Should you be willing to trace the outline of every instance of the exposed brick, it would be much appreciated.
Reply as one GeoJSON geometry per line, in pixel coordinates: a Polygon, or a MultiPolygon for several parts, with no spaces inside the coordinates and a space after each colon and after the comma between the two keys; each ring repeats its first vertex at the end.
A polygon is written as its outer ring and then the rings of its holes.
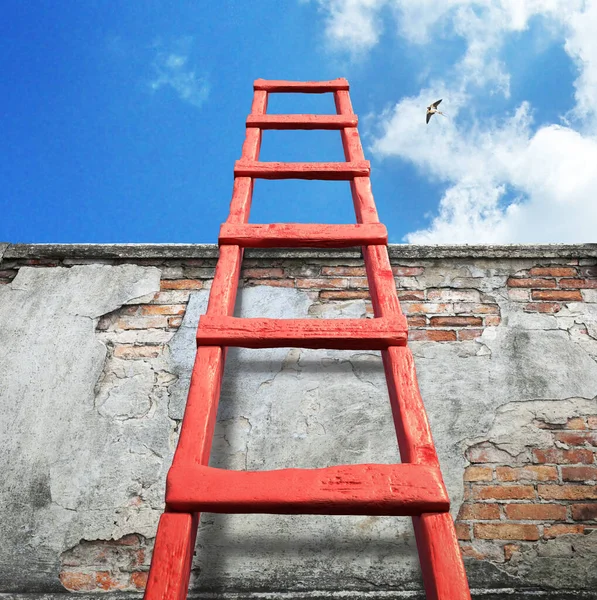
{"type": "Polygon", "coordinates": [[[319,295],[320,299],[325,300],[342,300],[365,299],[370,299],[369,292],[366,290],[344,290],[342,291],[322,291],[319,295]]]}
{"type": "Polygon", "coordinates": [[[350,278],[352,279],[348,279],[348,287],[351,288],[357,288],[368,289],[368,282],[367,278],[350,278]]]}
{"type": "Polygon", "coordinates": [[[505,513],[508,518],[514,520],[566,520],[566,506],[559,504],[510,504],[505,507],[505,513]]]}
{"type": "Polygon", "coordinates": [[[438,330],[434,331],[426,330],[410,330],[408,336],[409,340],[414,341],[435,341],[440,342],[445,341],[447,342],[452,341],[456,341],[456,332],[451,330],[438,330]]]}
{"type": "Polygon", "coordinates": [[[451,312],[454,306],[450,303],[408,303],[406,302],[401,305],[403,309],[406,313],[413,314],[433,314],[445,312],[451,312]]]}
{"type": "Polygon", "coordinates": [[[529,312],[552,313],[556,313],[561,310],[561,306],[559,303],[551,302],[539,302],[537,303],[529,303],[524,307],[524,311],[529,312]]]}
{"type": "Polygon", "coordinates": [[[460,329],[457,333],[459,341],[464,341],[476,339],[482,335],[484,330],[476,328],[468,328],[466,329],[460,329]]]}
{"type": "Polygon", "coordinates": [[[420,290],[397,290],[398,297],[401,301],[418,300],[425,300],[425,292],[420,290]]]}
{"type": "Polygon", "coordinates": [[[556,485],[538,484],[538,490],[539,496],[544,499],[565,500],[588,500],[597,499],[597,486],[591,485],[574,485],[570,484],[566,485],[556,485]]]}
{"type": "Polygon", "coordinates": [[[589,289],[597,289],[597,279],[562,279],[558,282],[561,288],[589,289]]]}
{"type": "Polygon", "coordinates": [[[436,300],[452,302],[467,302],[480,303],[480,293],[476,290],[455,289],[449,288],[443,288],[441,289],[432,289],[428,290],[427,298],[432,301],[436,300]]]}
{"type": "Polygon", "coordinates": [[[409,316],[411,315],[407,316],[407,322],[409,327],[425,327],[427,323],[426,322],[426,317],[424,316],[409,316]]]}
{"type": "Polygon", "coordinates": [[[178,279],[176,280],[161,280],[160,285],[160,290],[194,290],[203,289],[203,283],[201,280],[193,279],[178,279]]]}
{"type": "Polygon", "coordinates": [[[582,295],[580,291],[576,290],[533,290],[531,293],[532,300],[563,301],[582,301],[582,295]]]}
{"type": "Polygon", "coordinates": [[[332,278],[328,279],[322,278],[301,278],[296,280],[296,288],[336,289],[347,288],[347,280],[340,278],[332,278]]]}
{"type": "Polygon", "coordinates": [[[484,322],[485,326],[497,326],[499,325],[501,321],[501,317],[496,315],[489,315],[484,318],[484,322]]]}
{"type": "Polygon", "coordinates": [[[582,525],[556,524],[544,528],[544,533],[543,537],[546,539],[552,539],[563,535],[578,534],[582,534],[584,528],[582,525]]]}
{"type": "Polygon", "coordinates": [[[96,587],[100,589],[107,590],[121,589],[125,586],[121,585],[118,580],[114,579],[109,571],[97,571],[95,577],[96,587]]]}
{"type": "Polygon", "coordinates": [[[499,306],[495,304],[467,303],[454,303],[454,312],[457,314],[463,313],[474,314],[499,314],[499,306]]]}
{"type": "Polygon", "coordinates": [[[496,476],[498,480],[503,481],[536,480],[541,481],[557,480],[558,477],[557,468],[553,466],[532,465],[521,467],[511,467],[505,466],[496,468],[496,476]]]}
{"type": "Polygon", "coordinates": [[[530,300],[530,290],[523,288],[509,288],[508,293],[509,299],[513,301],[526,301],[530,300]]]}
{"type": "Polygon", "coordinates": [[[430,325],[433,327],[457,327],[480,326],[484,323],[481,317],[462,316],[458,316],[434,317],[436,316],[430,318],[430,325]]]}
{"type": "Polygon", "coordinates": [[[584,521],[593,520],[597,520],[597,503],[586,503],[584,504],[572,504],[571,508],[572,516],[574,520],[584,521]]]}
{"type": "Polygon", "coordinates": [[[587,419],[587,424],[589,429],[597,429],[597,415],[592,415],[594,416],[589,416],[587,419]]]}
{"type": "Polygon", "coordinates": [[[534,267],[528,272],[532,276],[540,276],[563,277],[568,277],[576,275],[576,269],[569,267],[557,267],[534,267]]]}
{"type": "Polygon", "coordinates": [[[473,485],[473,497],[477,499],[494,499],[498,500],[519,499],[534,499],[536,494],[533,486],[529,485],[473,485]]]}
{"type": "Polygon", "coordinates": [[[491,481],[493,477],[492,468],[490,467],[468,466],[464,473],[464,481],[491,481]]]}
{"type": "Polygon", "coordinates": [[[114,326],[118,329],[129,330],[163,328],[168,326],[168,318],[161,315],[155,315],[153,316],[138,317],[134,316],[130,317],[126,316],[118,319],[114,326]]]}
{"type": "Polygon", "coordinates": [[[499,504],[483,503],[477,503],[471,504],[465,503],[460,508],[458,516],[458,520],[499,520],[500,517],[499,504]]]}
{"type": "Polygon", "coordinates": [[[59,578],[63,586],[70,591],[89,591],[95,589],[95,579],[93,575],[87,573],[64,571],[59,574],[59,578]]]}
{"type": "Polygon", "coordinates": [[[402,277],[417,276],[422,274],[425,268],[421,267],[415,267],[397,266],[393,266],[392,271],[393,275],[397,277],[402,277]]]}
{"type": "Polygon", "coordinates": [[[256,279],[245,281],[245,285],[250,287],[257,286],[279,287],[288,288],[293,288],[295,284],[293,279],[256,279]]]}
{"type": "Polygon", "coordinates": [[[139,545],[140,541],[139,536],[133,533],[134,534],[128,534],[118,539],[114,540],[110,540],[106,543],[115,545],[124,546],[134,546],[139,545]]]}
{"type": "Polygon", "coordinates": [[[133,359],[155,358],[159,356],[161,352],[161,346],[145,346],[123,345],[116,345],[114,348],[114,356],[118,358],[133,359]]]}
{"type": "Polygon", "coordinates": [[[180,290],[171,290],[156,293],[151,302],[153,304],[169,304],[186,303],[190,295],[190,291],[180,290]]]}
{"type": "Polygon", "coordinates": [[[566,429],[583,430],[588,429],[584,418],[580,417],[569,418],[565,426],[566,429]]]}
{"type": "Polygon", "coordinates": [[[589,466],[562,466],[562,479],[565,481],[595,481],[597,478],[597,467],[589,466]]]}
{"type": "Polygon", "coordinates": [[[471,536],[470,525],[463,523],[456,523],[455,526],[457,538],[460,540],[471,540],[471,536]]]}
{"type": "Polygon", "coordinates": [[[140,590],[144,590],[146,587],[149,573],[145,571],[132,572],[130,578],[130,582],[136,589],[140,590]]]}
{"type": "Polygon", "coordinates": [[[472,463],[499,463],[508,462],[512,457],[506,452],[497,448],[489,442],[483,443],[477,444],[467,449],[465,454],[467,459],[472,463]]]}
{"type": "Polygon", "coordinates": [[[505,562],[506,562],[510,561],[513,555],[520,550],[520,545],[516,544],[506,544],[503,549],[504,551],[504,558],[505,562]]]}
{"type": "Polygon", "coordinates": [[[535,288],[533,289],[549,288],[556,288],[556,281],[553,279],[531,278],[522,278],[510,277],[507,281],[507,287],[535,288]]]}
{"type": "Polygon", "coordinates": [[[524,540],[527,541],[535,541],[539,539],[539,531],[537,526],[532,524],[522,524],[502,523],[498,524],[482,523],[477,523],[473,525],[474,537],[480,539],[524,540]]]}
{"type": "Polygon", "coordinates": [[[487,557],[487,555],[479,551],[469,544],[459,546],[463,557],[472,558],[479,560],[485,560],[487,557]]]}
{"type": "Polygon", "coordinates": [[[186,310],[186,304],[175,304],[173,305],[145,305],[141,306],[141,315],[183,315],[186,310]]]}
{"type": "Polygon", "coordinates": [[[588,445],[597,446],[597,431],[565,431],[556,433],[556,439],[561,442],[573,446],[581,446],[588,445]]]}
{"type": "Polygon", "coordinates": [[[591,464],[593,461],[593,453],[587,449],[579,449],[565,450],[553,448],[549,448],[547,449],[533,449],[533,454],[534,462],[539,463],[566,464],[578,464],[576,463],[591,464]]]}
{"type": "Polygon", "coordinates": [[[365,267],[334,266],[324,266],[321,271],[322,275],[328,276],[343,277],[362,277],[366,276],[366,272],[365,267]]]}
{"type": "Polygon", "coordinates": [[[248,269],[243,269],[241,273],[241,277],[245,278],[264,279],[271,279],[284,277],[285,274],[283,269],[279,268],[250,268],[248,269]]]}

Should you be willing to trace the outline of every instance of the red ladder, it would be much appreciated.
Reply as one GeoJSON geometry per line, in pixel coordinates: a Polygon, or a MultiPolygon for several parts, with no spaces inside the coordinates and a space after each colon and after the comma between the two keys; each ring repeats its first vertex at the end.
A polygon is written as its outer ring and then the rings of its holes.
{"type": "Polygon", "coordinates": [[[201,316],[197,333],[198,348],[177,449],[166,482],[166,511],[160,519],[145,596],[146,600],[186,599],[200,511],[223,513],[320,514],[333,515],[412,515],[427,598],[441,600],[471,599],[439,464],[417,381],[412,354],[407,346],[407,321],[401,312],[387,250],[387,231],[379,221],[371,190],[369,161],[365,161],[345,78],[326,82],[254,81],[254,96],[241,158],[234,166],[235,179],[229,217],[219,233],[220,252],[205,316],[201,316]],[[229,345],[252,348],[284,347],[381,350],[402,463],[393,465],[371,464],[340,466],[318,469],[288,469],[259,472],[239,472],[208,467],[226,354],[229,345]],[[276,319],[232,317],[244,248],[285,247],[341,248],[361,245],[374,312],[374,319],[276,319]],[[346,225],[293,224],[248,224],[254,178],[349,180],[358,224],[346,225]],[[288,163],[258,161],[262,132],[266,129],[340,129],[346,162],[330,163],[288,163]],[[266,115],[268,93],[334,93],[337,115],[266,115]]]}

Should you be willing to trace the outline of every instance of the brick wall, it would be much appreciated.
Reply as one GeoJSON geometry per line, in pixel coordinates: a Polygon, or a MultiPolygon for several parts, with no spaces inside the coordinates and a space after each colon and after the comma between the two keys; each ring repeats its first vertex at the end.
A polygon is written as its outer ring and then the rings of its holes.
{"type": "MultiPolygon", "coordinates": [[[[466,558],[504,563],[516,560],[525,547],[534,546],[561,536],[584,536],[597,529],[597,412],[556,422],[535,419],[533,426],[550,435],[549,442],[514,458],[488,441],[466,448],[467,467],[464,473],[464,498],[456,523],[463,554],[466,558]]],[[[597,261],[593,258],[502,260],[499,273],[487,266],[462,272],[462,263],[448,278],[445,263],[427,259],[394,261],[393,268],[399,297],[410,327],[409,340],[460,344],[478,339],[486,329],[502,327],[502,306],[505,301],[524,312],[556,316],[576,303],[597,303],[597,261]],[[481,283],[498,277],[492,288],[481,283]]],[[[136,263],[161,269],[161,291],[101,317],[97,324],[98,336],[107,346],[109,359],[132,361],[158,359],[180,325],[191,293],[210,287],[215,259],[102,259],[107,264],[136,263]]],[[[364,302],[364,317],[373,317],[364,267],[359,259],[245,259],[241,286],[267,286],[292,288],[306,292],[311,300],[309,316],[319,317],[330,304],[340,308],[355,301],[364,302]]],[[[67,590],[143,590],[148,571],[153,540],[131,534],[118,540],[85,541],[63,554],[60,580],[67,590]]],[[[23,265],[44,268],[94,262],[90,259],[43,258],[39,259],[5,259],[0,269],[0,284],[9,284],[23,265]]],[[[567,312],[560,323],[578,337],[589,336],[587,327],[579,323],[567,312]]]]}

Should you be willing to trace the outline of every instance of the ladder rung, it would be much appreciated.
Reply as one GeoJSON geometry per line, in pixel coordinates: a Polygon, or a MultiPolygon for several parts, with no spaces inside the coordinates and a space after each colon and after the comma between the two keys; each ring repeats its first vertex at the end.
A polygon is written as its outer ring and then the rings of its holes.
{"type": "Polygon", "coordinates": [[[405,346],[407,341],[407,326],[404,314],[388,318],[358,319],[288,319],[242,318],[204,315],[200,317],[197,333],[197,344],[204,346],[240,347],[253,348],[291,347],[321,349],[382,350],[392,346],[405,346]]]}
{"type": "Polygon", "coordinates": [[[358,118],[354,115],[327,115],[299,114],[267,114],[265,115],[248,115],[246,123],[248,127],[256,127],[267,130],[292,130],[299,129],[310,130],[314,129],[327,130],[338,130],[349,127],[357,127],[358,123],[358,118]]]}
{"type": "Polygon", "coordinates": [[[332,92],[342,90],[349,90],[349,85],[347,80],[343,78],[336,78],[338,79],[327,81],[311,81],[305,82],[293,81],[273,80],[257,79],[254,83],[254,90],[261,90],[269,92],[280,93],[292,92],[297,93],[319,93],[332,92]]]}
{"type": "Polygon", "coordinates": [[[302,247],[327,248],[342,248],[369,245],[387,245],[387,230],[382,223],[370,224],[329,225],[288,223],[276,224],[242,224],[224,223],[221,227],[219,237],[219,245],[236,245],[247,248],[298,248],[302,247]]]}
{"type": "Polygon", "coordinates": [[[333,180],[349,180],[358,176],[368,177],[370,173],[370,161],[338,162],[311,162],[307,163],[297,162],[267,162],[238,160],[235,164],[234,173],[235,177],[249,177],[265,179],[310,179],[333,180]]]}
{"type": "Polygon", "coordinates": [[[166,504],[170,510],[189,512],[295,514],[364,515],[406,516],[449,511],[450,502],[438,467],[414,464],[362,464],[337,466],[319,469],[288,469],[273,471],[230,471],[200,465],[172,467],[167,478],[166,504]]]}

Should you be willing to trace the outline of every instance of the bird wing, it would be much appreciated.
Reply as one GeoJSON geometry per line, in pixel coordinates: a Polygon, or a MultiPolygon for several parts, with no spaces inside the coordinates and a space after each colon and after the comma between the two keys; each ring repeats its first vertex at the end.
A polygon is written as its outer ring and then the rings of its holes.
{"type": "Polygon", "coordinates": [[[439,100],[433,103],[432,106],[436,108],[437,108],[437,107],[442,101],[442,99],[439,99],[439,100]]]}
{"type": "Polygon", "coordinates": [[[428,124],[430,119],[432,115],[432,113],[428,112],[426,116],[426,123],[428,124]]]}

